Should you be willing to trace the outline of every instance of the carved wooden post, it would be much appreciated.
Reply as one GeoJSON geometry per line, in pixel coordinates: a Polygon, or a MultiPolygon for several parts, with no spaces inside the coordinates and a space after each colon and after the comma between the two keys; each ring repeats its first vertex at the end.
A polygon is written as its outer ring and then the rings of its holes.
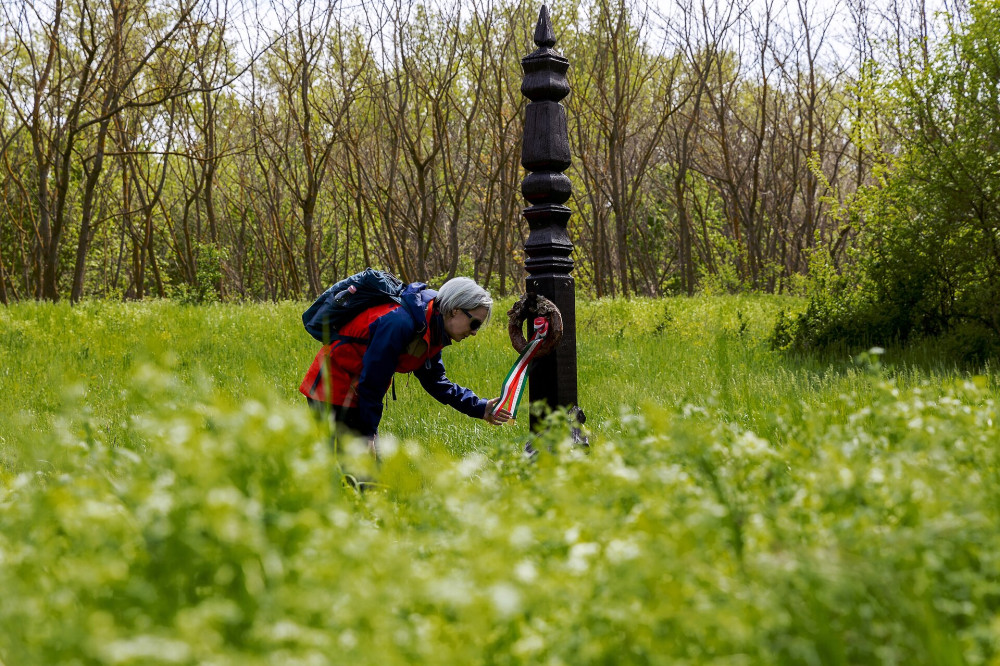
{"type": "MultiPolygon", "coordinates": [[[[524,75],[521,91],[531,102],[527,104],[521,164],[529,173],[522,182],[522,194],[530,205],[523,212],[531,230],[525,243],[526,293],[546,297],[560,309],[563,322],[563,339],[551,353],[536,361],[529,379],[529,401],[544,400],[552,408],[577,406],[577,375],[575,321],[575,283],[570,274],[574,265],[571,256],[573,246],[566,229],[572,211],[564,205],[571,195],[571,182],[563,172],[571,165],[566,110],[559,102],[570,92],[566,74],[570,63],[553,48],[556,42],[547,7],[542,5],[533,39],[538,48],[521,60],[524,75]]],[[[532,415],[531,425],[534,430],[538,418],[532,415]]],[[[582,421],[582,412],[577,416],[582,421]]]]}

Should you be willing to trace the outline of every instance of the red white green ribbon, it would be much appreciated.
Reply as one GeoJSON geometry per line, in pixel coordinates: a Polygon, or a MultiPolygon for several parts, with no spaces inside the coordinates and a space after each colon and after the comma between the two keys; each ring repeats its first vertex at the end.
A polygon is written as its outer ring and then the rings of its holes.
{"type": "Polygon", "coordinates": [[[533,336],[509,372],[504,382],[501,394],[501,398],[495,406],[493,412],[495,413],[501,409],[505,409],[512,414],[512,418],[516,418],[517,410],[530,372],[531,366],[540,345],[548,333],[548,320],[543,317],[536,317],[533,322],[534,328],[533,336]]]}

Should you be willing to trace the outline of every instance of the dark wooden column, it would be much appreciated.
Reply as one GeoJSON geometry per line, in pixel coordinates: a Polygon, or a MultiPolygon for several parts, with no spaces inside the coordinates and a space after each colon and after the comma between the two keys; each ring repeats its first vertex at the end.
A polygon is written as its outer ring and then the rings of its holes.
{"type": "MultiPolygon", "coordinates": [[[[564,172],[571,164],[566,111],[560,101],[570,92],[566,74],[570,63],[553,48],[556,42],[547,7],[542,5],[533,39],[538,48],[521,60],[524,75],[521,91],[530,101],[526,111],[521,164],[529,173],[522,182],[522,193],[530,205],[523,212],[531,230],[525,243],[526,293],[542,296],[552,301],[560,310],[564,327],[562,340],[555,350],[535,363],[529,379],[529,398],[531,402],[543,400],[552,408],[577,406],[577,378],[575,316],[575,283],[570,274],[574,266],[571,255],[574,247],[566,230],[571,210],[564,205],[571,195],[571,182],[564,172]]],[[[531,424],[533,430],[538,419],[532,415],[531,424]]]]}

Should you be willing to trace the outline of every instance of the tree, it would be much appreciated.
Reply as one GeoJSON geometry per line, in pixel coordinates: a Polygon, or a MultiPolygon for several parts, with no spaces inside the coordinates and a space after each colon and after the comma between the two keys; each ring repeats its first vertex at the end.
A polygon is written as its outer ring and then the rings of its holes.
{"type": "Polygon", "coordinates": [[[838,341],[861,344],[901,341],[920,336],[955,335],[963,355],[978,360],[1000,351],[1000,195],[1000,170],[997,156],[1000,146],[1000,63],[995,38],[1000,26],[1000,10],[994,2],[973,1],[967,23],[949,28],[951,32],[936,48],[916,39],[886,91],[881,116],[892,120],[899,144],[898,155],[886,155],[878,186],[862,188],[852,206],[861,226],[858,264],[832,283],[832,288],[814,295],[809,310],[798,322],[794,332],[799,345],[823,345],[838,341]]]}
{"type": "Polygon", "coordinates": [[[188,0],[166,9],[146,0],[89,3],[67,6],[58,0],[49,5],[23,3],[13,15],[6,4],[3,11],[11,29],[6,60],[11,64],[0,85],[13,113],[32,138],[35,180],[31,185],[38,212],[35,249],[36,298],[59,299],[60,254],[71,226],[77,241],[70,298],[77,302],[82,296],[87,254],[94,232],[97,184],[102,173],[109,130],[116,115],[129,108],[158,106],[194,90],[188,69],[195,60],[186,52],[182,34],[188,24],[211,30],[215,24],[210,5],[188,0]],[[170,61],[175,76],[147,87],[147,71],[158,61],[170,61]]]}
{"type": "Polygon", "coordinates": [[[320,273],[320,236],[322,229],[315,216],[331,156],[340,138],[338,127],[346,109],[352,104],[355,86],[365,66],[364,62],[352,63],[350,71],[344,69],[345,43],[336,18],[336,5],[299,0],[283,19],[291,28],[285,37],[277,42],[265,60],[265,68],[257,75],[263,93],[255,98],[254,126],[258,136],[257,153],[269,172],[275,175],[293,198],[298,209],[297,221],[302,227],[304,243],[303,250],[308,293],[316,297],[324,288],[320,273]],[[331,74],[345,76],[340,79],[341,87],[336,93],[319,82],[331,74]],[[340,66],[331,65],[331,61],[338,62],[340,66]]]}
{"type": "Polygon", "coordinates": [[[590,8],[586,28],[574,39],[580,55],[586,42],[588,59],[575,63],[571,83],[573,93],[568,102],[571,121],[571,133],[575,139],[583,192],[576,195],[587,202],[590,241],[594,263],[594,285],[599,296],[606,290],[625,295],[639,291],[650,293],[652,284],[636,265],[636,230],[641,226],[648,197],[648,183],[651,174],[662,158],[660,143],[672,116],[690,92],[679,95],[676,86],[680,60],[657,52],[647,40],[651,31],[648,8],[636,7],[622,0],[598,0],[590,8]]]}
{"type": "Polygon", "coordinates": [[[472,232],[487,241],[474,244],[475,278],[489,289],[495,275],[501,293],[510,293],[510,286],[517,288],[522,283],[524,270],[521,255],[525,233],[520,186],[522,175],[520,163],[525,99],[520,90],[522,74],[518,60],[533,50],[532,33],[535,8],[524,2],[506,4],[476,0],[470,24],[468,40],[480,45],[482,57],[473,59],[468,63],[469,77],[482,82],[482,107],[472,131],[481,133],[485,140],[472,163],[478,177],[476,181],[478,207],[472,232]]]}

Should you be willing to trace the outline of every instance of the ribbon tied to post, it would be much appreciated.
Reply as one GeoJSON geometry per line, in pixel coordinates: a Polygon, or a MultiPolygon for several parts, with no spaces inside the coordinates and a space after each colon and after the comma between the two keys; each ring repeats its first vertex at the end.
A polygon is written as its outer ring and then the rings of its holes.
{"type": "Polygon", "coordinates": [[[508,312],[509,320],[508,330],[513,347],[520,355],[510,370],[504,382],[500,399],[494,408],[494,412],[505,408],[515,418],[533,361],[546,355],[557,345],[562,335],[562,317],[558,309],[551,301],[540,296],[530,294],[520,298],[508,312]],[[523,323],[533,314],[533,333],[530,341],[526,340],[522,332],[523,323]]]}
{"type": "Polygon", "coordinates": [[[532,361],[537,357],[539,350],[549,331],[548,321],[543,317],[536,317],[533,323],[534,333],[517,360],[510,370],[504,382],[501,393],[501,398],[494,408],[494,413],[501,409],[507,409],[516,420],[518,407],[526,384],[532,361]]]}

